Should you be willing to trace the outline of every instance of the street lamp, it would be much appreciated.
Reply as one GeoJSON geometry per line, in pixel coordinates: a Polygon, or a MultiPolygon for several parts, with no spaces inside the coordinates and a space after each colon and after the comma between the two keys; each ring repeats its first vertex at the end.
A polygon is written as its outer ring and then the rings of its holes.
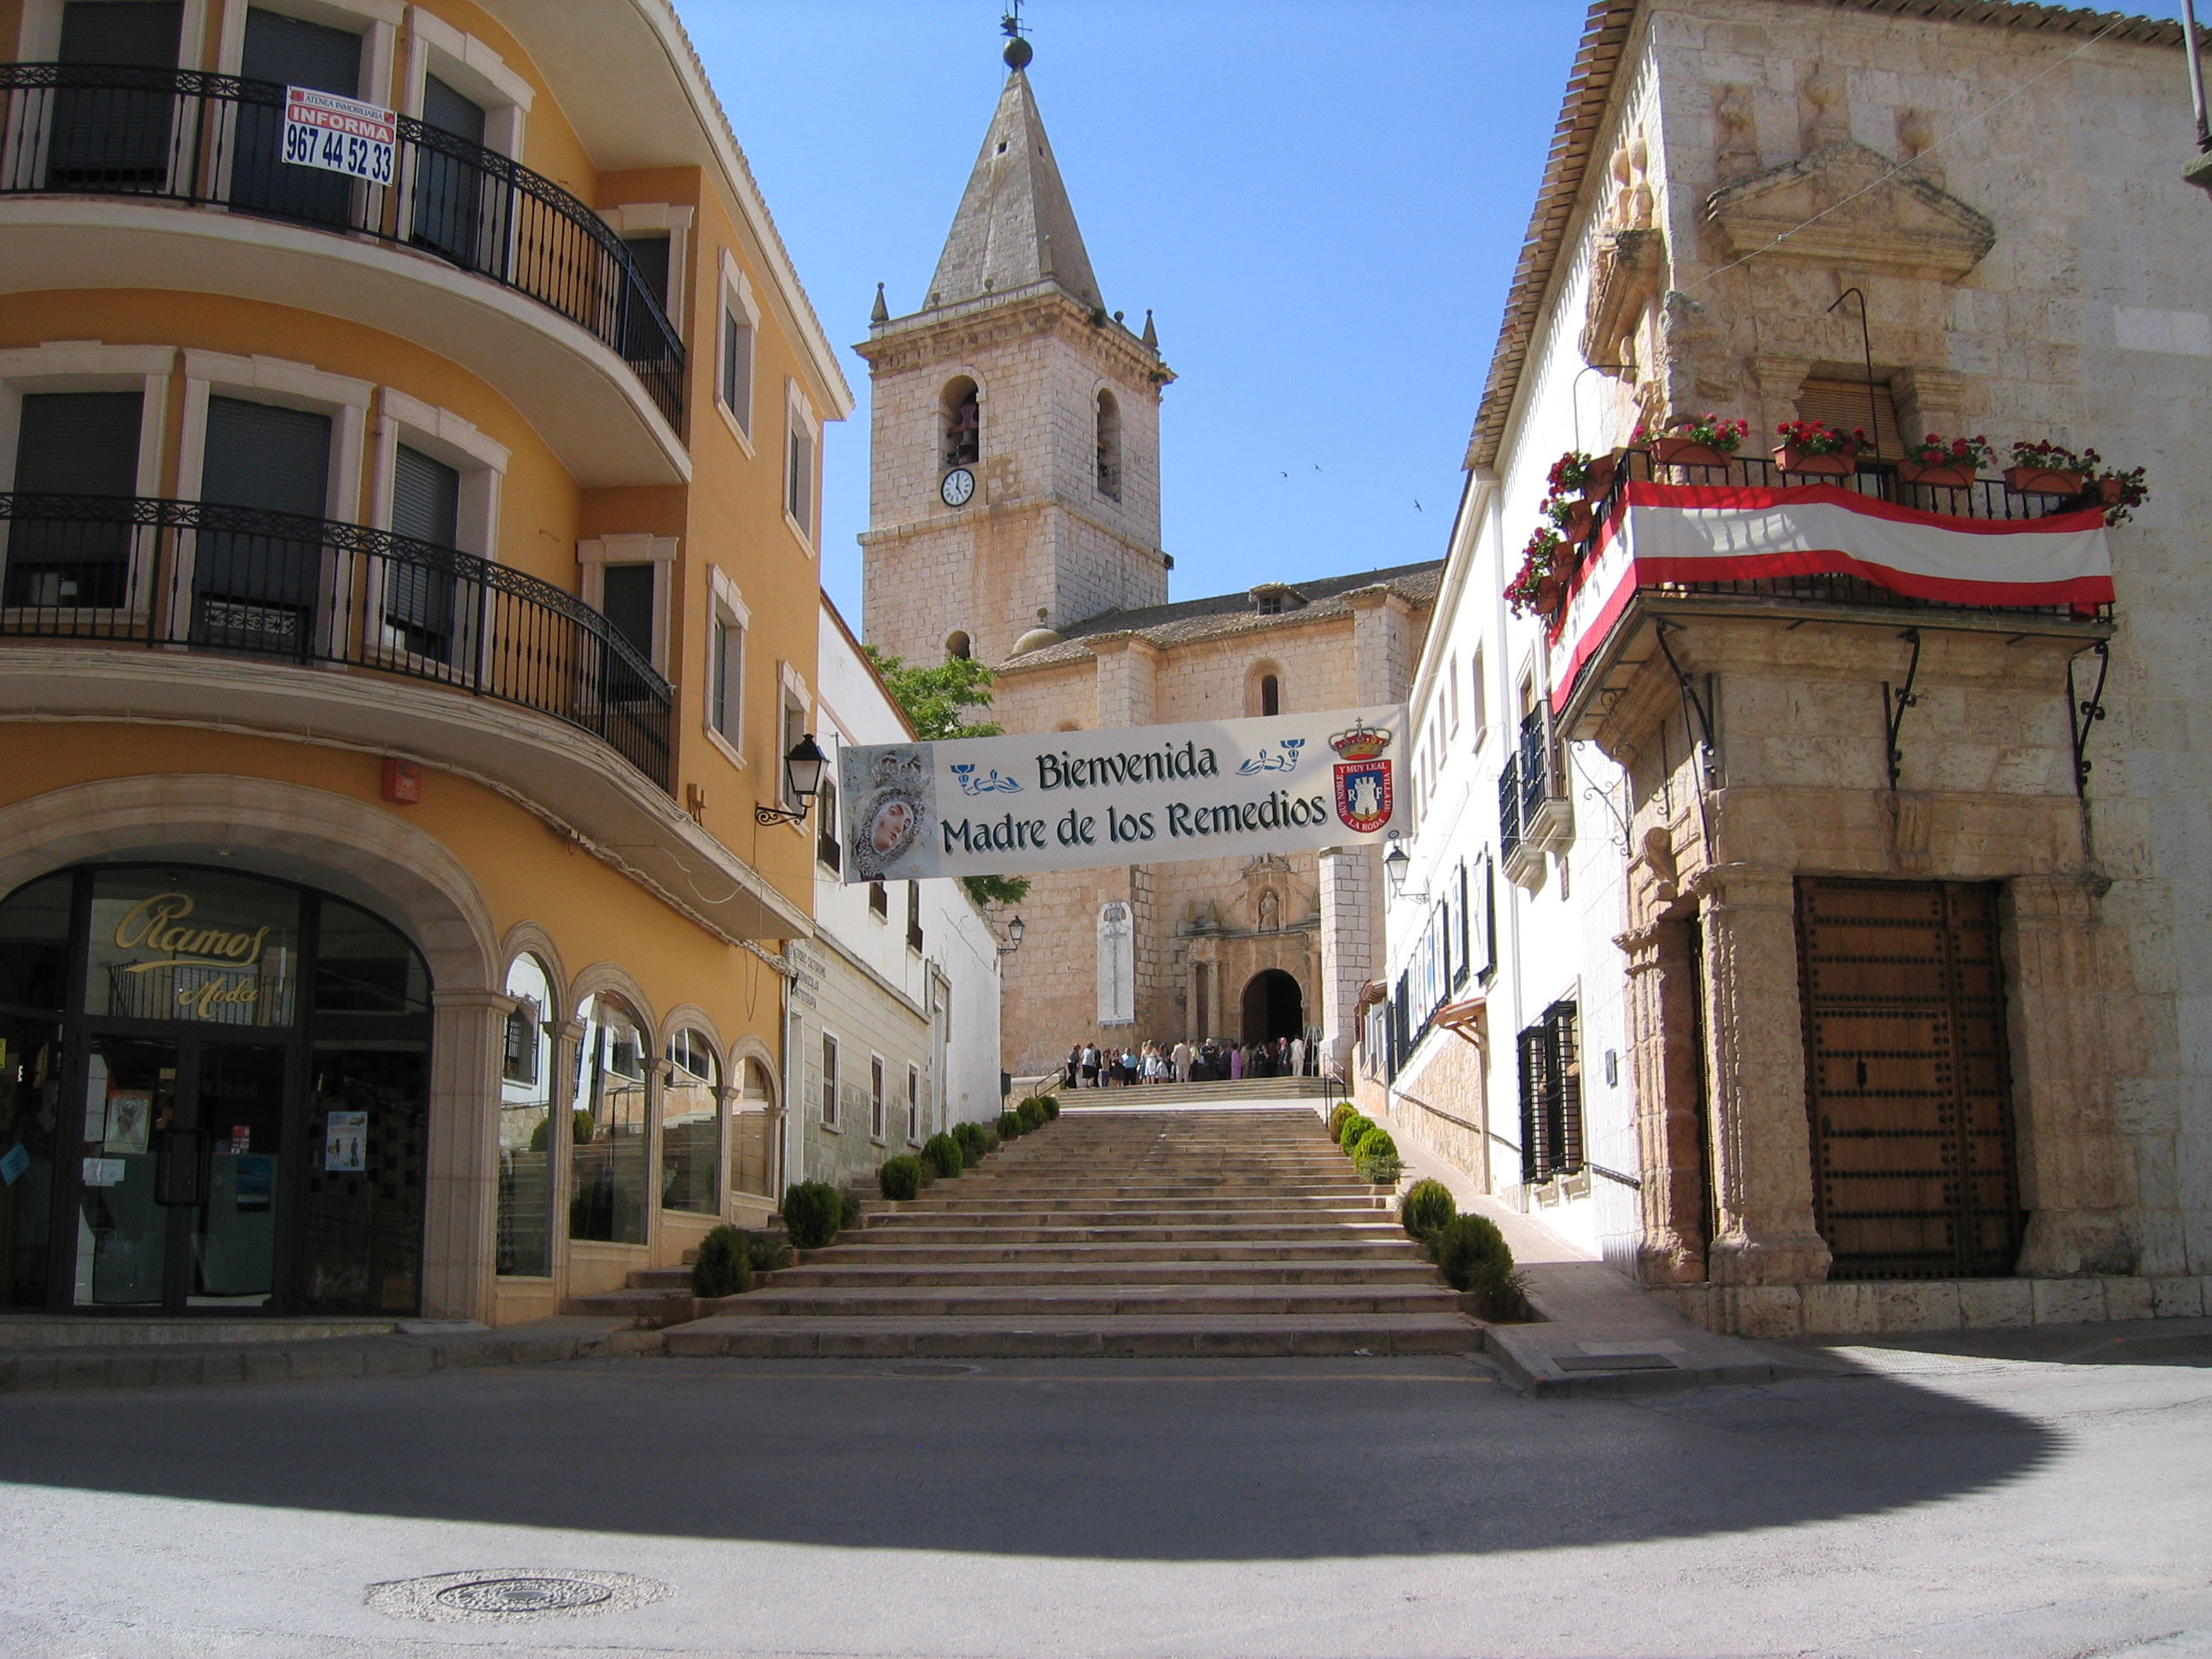
{"type": "Polygon", "coordinates": [[[799,804],[791,808],[756,805],[756,821],[758,825],[803,822],[817,794],[827,759],[811,733],[804,734],[784,758],[787,793],[799,804]]]}
{"type": "Polygon", "coordinates": [[[1412,893],[1406,892],[1404,885],[1410,871],[1411,860],[1397,830],[1389,834],[1389,848],[1382,862],[1394,896],[1410,899],[1417,902],[1425,901],[1428,896],[1426,890],[1412,893]]]}
{"type": "Polygon", "coordinates": [[[1007,927],[1007,933],[1010,943],[998,946],[999,954],[1002,956],[1012,953],[1020,948],[1025,932],[1025,924],[1018,912],[1012,918],[1007,927]]]}

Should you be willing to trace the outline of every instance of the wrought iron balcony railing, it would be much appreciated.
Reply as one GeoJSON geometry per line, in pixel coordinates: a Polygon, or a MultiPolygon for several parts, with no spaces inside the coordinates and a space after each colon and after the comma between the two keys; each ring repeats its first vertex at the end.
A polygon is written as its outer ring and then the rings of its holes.
{"type": "Polygon", "coordinates": [[[599,611],[558,587],[488,560],[371,528],[256,509],[163,499],[0,494],[0,638],[116,641],[357,666],[443,684],[550,714],[603,738],[664,791],[671,787],[672,687],[599,611]]]}
{"type": "Polygon", "coordinates": [[[1540,841],[1553,827],[1546,821],[1546,809],[1560,797],[1546,714],[1539,708],[1522,719],[1515,749],[1508,754],[1498,782],[1500,819],[1499,855],[1502,860],[1511,860],[1524,842],[1540,841]]]}
{"type": "Polygon", "coordinates": [[[671,424],[681,425],[685,355],[679,337],[621,239],[588,206],[546,178],[482,145],[402,115],[390,185],[377,185],[282,159],[286,88],[277,84],[198,71],[47,63],[0,64],[0,193],[126,196],[204,206],[367,237],[422,252],[544,304],[623,357],[671,424]]]}

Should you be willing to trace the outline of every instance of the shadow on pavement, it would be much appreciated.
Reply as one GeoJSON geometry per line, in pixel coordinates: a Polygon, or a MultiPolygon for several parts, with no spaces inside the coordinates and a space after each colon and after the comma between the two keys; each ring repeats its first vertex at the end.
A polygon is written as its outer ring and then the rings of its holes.
{"type": "Polygon", "coordinates": [[[1793,1349],[1818,1352],[1822,1362],[1845,1369],[1882,1369],[1881,1354],[1924,1354],[1948,1358],[2071,1364],[2169,1364],[2212,1368],[2212,1318],[2127,1321],[1872,1335],[1766,1346],[1775,1350],[1793,1349]]]}
{"type": "Polygon", "coordinates": [[[983,1376],[910,1377],[860,1364],[814,1371],[733,1362],[627,1361],[358,1382],[15,1396],[0,1401],[0,1481],[325,1512],[765,1542],[1095,1559],[1221,1561],[1524,1550],[1722,1534],[1897,1510],[2014,1480],[2056,1455],[2063,1438],[2036,1422],[1899,1379],[1862,1375],[1664,1397],[1665,1410],[1614,1401],[1531,1402],[1510,1395],[1464,1360],[1375,1374],[1250,1375],[1231,1366],[988,1368],[983,1376]]]}

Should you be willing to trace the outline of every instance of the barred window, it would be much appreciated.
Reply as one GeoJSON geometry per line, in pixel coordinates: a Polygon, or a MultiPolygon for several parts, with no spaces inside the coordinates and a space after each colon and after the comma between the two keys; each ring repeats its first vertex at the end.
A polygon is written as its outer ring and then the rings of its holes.
{"type": "Polygon", "coordinates": [[[1577,1004],[1564,1000],[1548,1006],[1539,1022],[1522,1030],[1518,1036],[1523,1182],[1534,1185],[1583,1168],[1583,1138],[1577,1004]]]}

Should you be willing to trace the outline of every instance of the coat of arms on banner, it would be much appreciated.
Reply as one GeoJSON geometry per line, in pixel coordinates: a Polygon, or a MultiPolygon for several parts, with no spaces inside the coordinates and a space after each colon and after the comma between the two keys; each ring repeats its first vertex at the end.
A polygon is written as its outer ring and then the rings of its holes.
{"type": "Polygon", "coordinates": [[[1336,811],[1340,820],[1355,833],[1370,833],[1381,828],[1391,817],[1395,805],[1392,762],[1382,757],[1393,738],[1389,732],[1375,729],[1360,721],[1346,731],[1334,734],[1328,740],[1343,762],[1334,768],[1336,811]]]}

